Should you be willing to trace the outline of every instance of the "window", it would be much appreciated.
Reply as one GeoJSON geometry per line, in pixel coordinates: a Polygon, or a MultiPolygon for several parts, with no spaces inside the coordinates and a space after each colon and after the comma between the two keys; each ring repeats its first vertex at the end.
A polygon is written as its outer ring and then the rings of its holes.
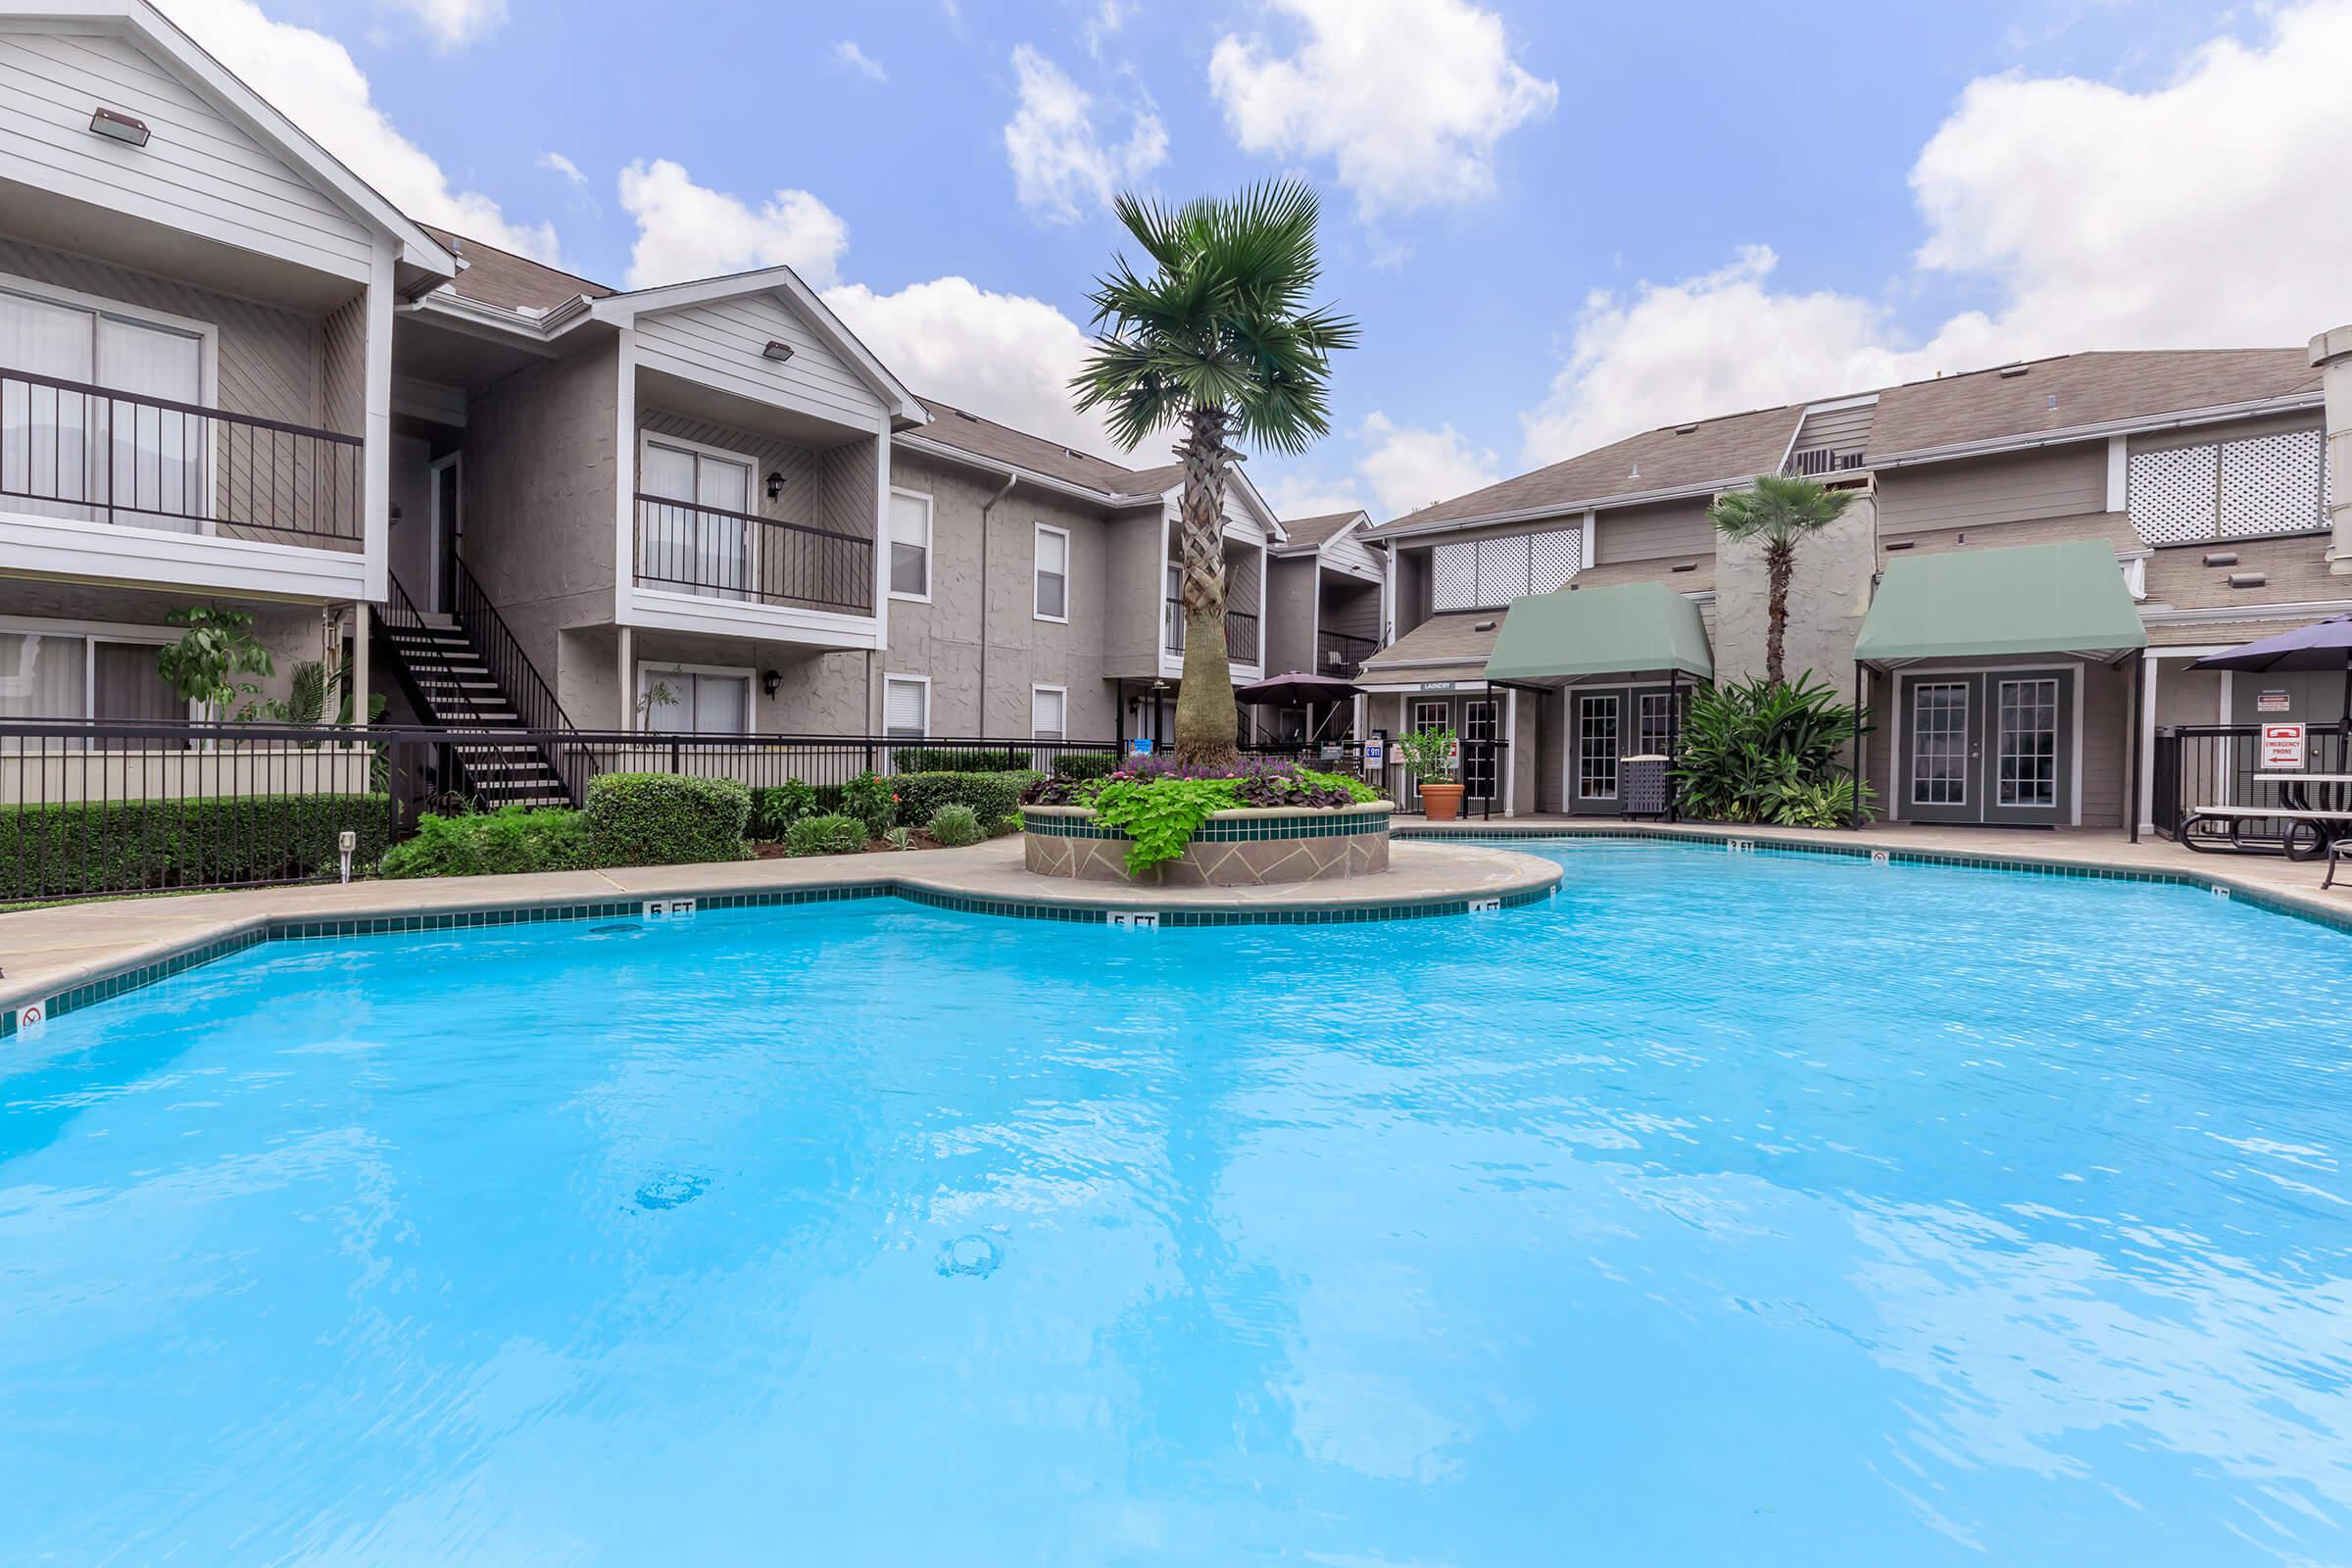
{"type": "Polygon", "coordinates": [[[642,729],[658,733],[710,734],[745,734],[752,730],[751,671],[747,670],[686,665],[640,665],[637,698],[642,729]]]}
{"type": "Polygon", "coordinates": [[[1068,620],[1068,585],[1069,536],[1066,530],[1039,523],[1036,528],[1034,614],[1040,620],[1064,621],[1068,620]]]}
{"type": "Polygon", "coordinates": [[[703,597],[749,599],[754,576],[751,555],[755,525],[750,521],[755,465],[750,458],[675,439],[648,434],[644,439],[640,482],[648,501],[640,504],[639,577],[652,584],[703,597]]]}
{"type": "Polygon", "coordinates": [[[1581,566],[1582,528],[1503,538],[1441,544],[1431,554],[1432,609],[1438,612],[1506,606],[1517,598],[1556,591],[1575,575],[1581,566]]]}
{"type": "Polygon", "coordinates": [[[1032,739],[1059,741],[1066,738],[1066,688],[1052,686],[1032,686],[1032,739]]]}
{"type": "Polygon", "coordinates": [[[889,591],[892,598],[929,602],[933,504],[931,498],[922,494],[893,489],[890,498],[889,524],[889,591]]]}
{"type": "Polygon", "coordinates": [[[928,737],[928,714],[929,681],[922,677],[890,675],[885,677],[883,721],[885,735],[892,738],[922,739],[928,737]]]}
{"type": "MultiPolygon", "coordinates": [[[[187,532],[201,531],[213,511],[208,475],[212,421],[200,415],[16,380],[0,385],[0,471],[13,505],[44,514],[187,532]]],[[[0,367],[139,397],[200,407],[205,403],[209,335],[201,323],[136,318],[76,295],[41,296],[0,288],[0,367]]]]}
{"type": "Polygon", "coordinates": [[[92,719],[129,721],[182,721],[190,718],[191,707],[160,674],[156,661],[158,648],[176,639],[171,634],[124,627],[119,635],[100,630],[0,629],[0,719],[92,719]]]}
{"type": "Polygon", "coordinates": [[[1969,707],[1972,682],[1923,682],[1911,688],[1912,712],[1911,804],[1915,806],[1965,806],[1969,799],[1967,783],[1969,738],[1971,729],[1969,707]]]}

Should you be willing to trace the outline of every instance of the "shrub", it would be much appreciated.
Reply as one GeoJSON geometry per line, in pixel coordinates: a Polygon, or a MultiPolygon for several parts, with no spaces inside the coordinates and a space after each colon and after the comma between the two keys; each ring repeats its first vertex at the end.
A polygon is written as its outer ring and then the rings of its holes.
{"type": "Polygon", "coordinates": [[[912,830],[905,826],[894,826],[883,836],[892,851],[905,852],[912,849],[912,830]]]}
{"type": "Polygon", "coordinates": [[[570,809],[532,809],[513,805],[487,814],[448,816],[427,813],[419,819],[416,836],[385,853],[379,874],[392,879],[535,872],[583,868],[592,863],[592,844],[586,815],[570,809]]]}
{"type": "MultiPolygon", "coordinates": [[[[1682,731],[1681,755],[1674,770],[1685,813],[1718,820],[1838,828],[1854,820],[1856,785],[1839,759],[1868,729],[1854,708],[1838,702],[1832,688],[1805,678],[1794,685],[1753,679],[1695,692],[1682,731]]],[[[1863,789],[1859,807],[1868,813],[1871,792],[1863,789]]]]}
{"type": "Polygon", "coordinates": [[[1146,781],[1114,777],[1102,783],[1092,803],[1100,823],[1125,831],[1131,840],[1125,856],[1129,874],[1139,876],[1165,861],[1181,858],[1194,833],[1216,811],[1237,807],[1236,781],[1229,778],[1192,778],[1162,777],[1146,781]]]}
{"type": "Polygon", "coordinates": [[[589,783],[586,811],[596,864],[619,866],[672,864],[744,858],[748,853],[742,838],[750,810],[750,790],[739,781],[650,773],[615,773],[599,776],[589,783]]]}
{"type": "Polygon", "coordinates": [[[1023,832],[1024,824],[1020,813],[1016,810],[998,819],[990,829],[990,837],[995,838],[1023,832]]]}
{"type": "Polygon", "coordinates": [[[751,792],[751,808],[746,829],[748,837],[760,842],[779,842],[793,823],[818,812],[817,791],[808,784],[794,778],[779,786],[754,788],[751,792]]]}
{"type": "Polygon", "coordinates": [[[951,773],[978,773],[1027,770],[1033,765],[1030,756],[1020,749],[934,746],[898,749],[892,753],[894,770],[900,774],[932,772],[951,773]]]}
{"type": "Polygon", "coordinates": [[[784,840],[787,854],[796,857],[854,854],[864,850],[869,836],[863,823],[854,817],[837,814],[810,816],[793,824],[784,840]]]}
{"type": "Polygon", "coordinates": [[[390,834],[390,803],[382,794],[318,794],[19,806],[0,812],[0,903],[190,886],[301,880],[338,873],[338,835],[347,828],[359,834],[354,868],[371,866],[384,852],[390,834]]]}
{"type": "Polygon", "coordinates": [[[1023,791],[1038,779],[1036,772],[1024,771],[976,773],[941,772],[900,775],[891,781],[898,796],[899,820],[924,824],[945,805],[968,806],[982,821],[992,821],[1017,808],[1023,791]]]}
{"type": "Polygon", "coordinates": [[[927,830],[932,838],[944,848],[965,847],[980,841],[983,835],[979,817],[969,806],[952,804],[940,808],[928,821],[927,830]]]}
{"type": "Polygon", "coordinates": [[[1052,770],[1054,777],[1072,780],[1084,780],[1104,777],[1118,769],[1120,760],[1116,754],[1105,752],[1066,753],[1055,760],[1052,770]]]}
{"type": "Polygon", "coordinates": [[[898,803],[892,783],[868,771],[859,774],[843,788],[840,806],[841,813],[858,819],[864,824],[867,838],[878,838],[897,822],[898,803]]]}

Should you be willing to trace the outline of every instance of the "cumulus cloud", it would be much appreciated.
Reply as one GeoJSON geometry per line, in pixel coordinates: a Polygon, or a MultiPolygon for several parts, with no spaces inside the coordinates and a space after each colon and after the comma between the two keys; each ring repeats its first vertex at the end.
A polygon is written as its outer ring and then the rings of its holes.
{"type": "Polygon", "coordinates": [[[836,62],[856,72],[874,83],[885,83],[888,78],[886,70],[879,62],[868,56],[855,40],[843,39],[836,43],[833,52],[836,62]]]}
{"type": "Polygon", "coordinates": [[[1029,211],[1051,221],[1075,222],[1107,206],[1118,187],[1142,178],[1165,160],[1168,139],[1160,120],[1147,108],[1136,110],[1128,140],[1116,146],[1105,143],[1094,122],[1094,99],[1057,66],[1026,43],[1013,49],[1012,62],[1018,80],[1018,107],[1002,133],[1018,199],[1029,211]]]}
{"type": "Polygon", "coordinates": [[[456,48],[470,42],[505,21],[507,14],[506,0],[390,0],[395,8],[413,15],[442,48],[456,48]]]}
{"type": "Polygon", "coordinates": [[[1910,181],[1927,232],[1909,272],[1890,281],[1885,298],[1775,288],[1776,255],[1753,245],[1703,276],[1588,296],[1545,403],[1524,418],[1525,461],[1537,465],[1669,420],[1838,393],[2017,359],[2083,349],[2293,345],[2352,314],[2342,258],[2352,254],[2352,208],[2320,195],[2340,181],[2345,147],[2352,147],[2352,100],[2332,77],[2352,53],[2352,0],[2314,0],[2274,14],[2257,43],[2222,37],[2190,53],[2165,82],[2139,93],[2078,77],[1997,76],[1973,82],[1915,161],[1910,181]],[[1988,283],[1998,302],[1907,335],[1886,302],[1939,276],[1988,283]]]}
{"type": "Polygon", "coordinates": [[[247,0],[177,0],[171,8],[172,19],[239,77],[407,214],[499,247],[549,262],[557,260],[559,242],[551,224],[512,222],[493,199],[478,192],[456,190],[435,160],[400,133],[373,101],[368,79],[341,44],[315,30],[272,21],[247,0]]]}
{"type": "Polygon", "coordinates": [[[1283,516],[1296,517],[1361,509],[1384,521],[1422,507],[1490,485],[1502,475],[1495,452],[1476,446],[1449,423],[1433,428],[1401,425],[1377,410],[1347,434],[1359,451],[1352,472],[1339,478],[1312,468],[1286,472],[1270,479],[1264,487],[1269,500],[1283,516]]]}
{"type": "Polygon", "coordinates": [[[618,176],[619,200],[639,228],[626,280],[628,287],[639,288],[776,265],[791,265],[813,288],[831,284],[848,242],[847,222],[813,194],[796,189],[777,190],[757,210],[735,195],[696,184],[683,167],[669,160],[633,161],[618,176]]]}
{"type": "Polygon", "coordinates": [[[1243,149],[1275,157],[1332,161],[1339,184],[1352,192],[1365,216],[1472,199],[1493,190],[1495,146],[1511,130],[1553,110],[1558,86],[1528,72],[1513,58],[1500,17],[1463,0],[1268,0],[1269,8],[1289,18],[1298,36],[1287,55],[1262,40],[1226,34],[1212,50],[1208,79],[1243,149]]]}

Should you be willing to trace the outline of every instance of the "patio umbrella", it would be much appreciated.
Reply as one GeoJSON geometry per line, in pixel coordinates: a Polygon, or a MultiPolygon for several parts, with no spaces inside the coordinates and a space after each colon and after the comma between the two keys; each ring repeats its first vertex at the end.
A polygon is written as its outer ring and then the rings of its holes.
{"type": "MultiPolygon", "coordinates": [[[[1234,693],[1239,702],[1277,708],[1307,708],[1310,712],[1315,705],[1336,705],[1358,694],[1359,688],[1347,680],[1316,674],[1293,671],[1239,688],[1234,693]]],[[[1327,710],[1324,722],[1329,722],[1330,714],[1327,710]]],[[[1317,735],[1323,726],[1317,724],[1317,735]]]]}
{"type": "Polygon", "coordinates": [[[2337,614],[2314,623],[2252,642],[2232,650],[2197,660],[2188,668],[2265,672],[2303,672],[2342,670],[2346,676],[2344,710],[2340,725],[2352,733],[2352,614],[2337,614]]]}

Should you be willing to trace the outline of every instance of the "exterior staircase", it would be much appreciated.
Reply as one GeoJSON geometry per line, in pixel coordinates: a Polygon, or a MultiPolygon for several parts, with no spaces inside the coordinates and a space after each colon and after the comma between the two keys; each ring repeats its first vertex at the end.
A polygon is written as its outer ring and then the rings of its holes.
{"type": "Polygon", "coordinates": [[[373,629],[421,721],[448,730],[478,733],[450,741],[443,791],[463,794],[487,810],[505,806],[568,807],[578,804],[542,738],[528,730],[514,699],[494,673],[486,654],[457,615],[417,610],[397,580],[392,581],[387,603],[376,610],[373,629]]]}

